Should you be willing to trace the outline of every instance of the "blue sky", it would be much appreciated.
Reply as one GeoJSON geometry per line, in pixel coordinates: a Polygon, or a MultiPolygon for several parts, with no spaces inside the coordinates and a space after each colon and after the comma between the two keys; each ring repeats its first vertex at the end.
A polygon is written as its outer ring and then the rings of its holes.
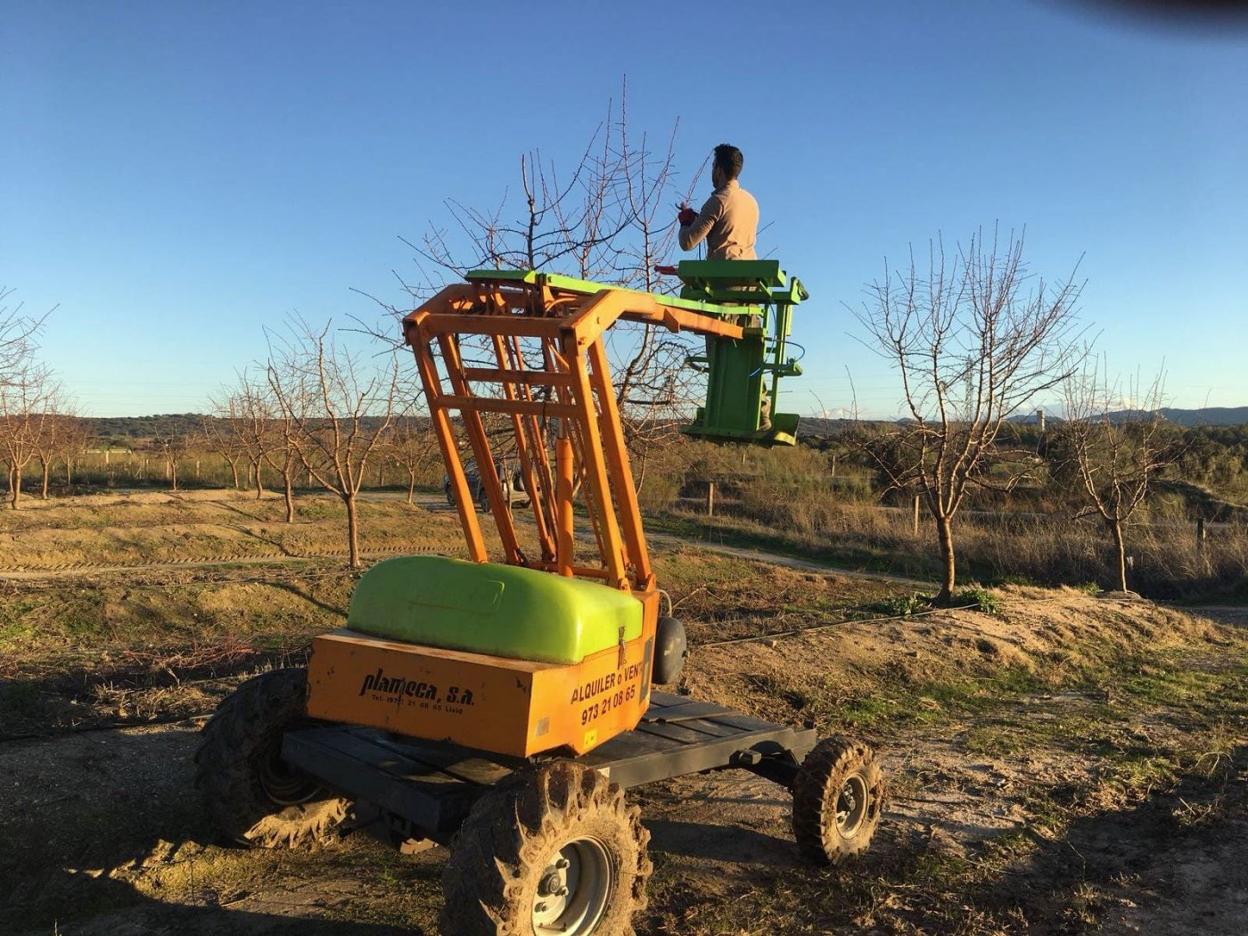
{"type": "Polygon", "coordinates": [[[398,237],[419,238],[448,196],[489,206],[512,180],[522,149],[573,159],[628,75],[633,122],[664,133],[679,116],[679,171],[691,177],[715,142],[731,140],[747,153],[743,182],[761,201],[768,246],[813,292],[796,325],[808,375],[793,383],[786,407],[809,413],[849,405],[848,368],[867,415],[897,413],[898,383],[851,335],[859,330],[848,311],[883,264],[939,231],[956,240],[980,225],[1027,226],[1031,265],[1050,276],[1065,274],[1081,254],[1088,283],[1082,306],[1115,370],[1153,372],[1164,362],[1173,405],[1248,405],[1248,107],[1248,32],[1174,31],[1036,0],[690,4],[626,3],[39,3],[14,0],[0,18],[0,283],[15,288],[31,312],[59,304],[43,340],[44,354],[91,416],[203,410],[208,395],[263,349],[261,330],[296,310],[310,320],[376,313],[351,287],[399,300],[391,270],[412,271],[411,252],[398,237]]]}

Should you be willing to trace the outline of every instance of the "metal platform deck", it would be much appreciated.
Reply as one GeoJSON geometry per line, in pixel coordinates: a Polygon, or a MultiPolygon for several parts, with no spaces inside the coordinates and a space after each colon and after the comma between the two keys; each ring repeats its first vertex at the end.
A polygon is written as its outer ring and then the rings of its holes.
{"type": "MultiPolygon", "coordinates": [[[[405,738],[374,729],[345,726],[322,726],[289,732],[283,740],[283,758],[352,799],[369,803],[407,822],[434,841],[447,842],[482,792],[528,762],[442,743],[405,738]]],[[[656,691],[639,727],[610,740],[577,761],[599,770],[625,788],[694,772],[731,767],[747,769],[787,786],[804,756],[816,744],[816,731],[773,724],[711,703],[656,691]]]]}

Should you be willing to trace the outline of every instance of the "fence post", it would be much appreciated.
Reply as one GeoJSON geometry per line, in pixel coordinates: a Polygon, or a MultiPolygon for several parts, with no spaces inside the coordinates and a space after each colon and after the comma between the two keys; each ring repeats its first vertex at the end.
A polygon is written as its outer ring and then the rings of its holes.
{"type": "Polygon", "coordinates": [[[920,534],[920,495],[913,495],[913,515],[912,519],[913,527],[913,535],[917,538],[920,534]]]}
{"type": "Polygon", "coordinates": [[[706,516],[714,516],[715,485],[715,481],[708,481],[706,504],[706,516]]]}

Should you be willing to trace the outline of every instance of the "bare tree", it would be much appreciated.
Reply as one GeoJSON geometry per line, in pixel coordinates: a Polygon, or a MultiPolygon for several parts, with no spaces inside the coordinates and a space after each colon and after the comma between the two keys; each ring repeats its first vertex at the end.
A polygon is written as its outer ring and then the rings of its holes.
{"type": "Polygon", "coordinates": [[[186,434],[171,430],[154,436],[152,441],[154,446],[165,462],[165,474],[170,483],[170,491],[178,492],[178,468],[180,460],[184,457],[188,449],[190,440],[186,434]]]}
{"type": "Polygon", "coordinates": [[[87,422],[71,412],[62,415],[58,420],[58,424],[53,455],[60,459],[65,468],[65,482],[68,487],[73,484],[73,480],[75,463],[79,460],[87,449],[90,439],[90,433],[87,422]]]}
{"type": "Polygon", "coordinates": [[[252,380],[245,371],[239,375],[236,387],[216,409],[226,414],[227,424],[235,439],[237,448],[247,460],[249,467],[248,477],[254,487],[256,499],[262,499],[264,492],[262,470],[263,465],[270,462],[273,449],[282,446],[282,439],[277,432],[277,414],[279,410],[272,398],[267,382],[261,383],[252,380]]]}
{"type": "Polygon", "coordinates": [[[385,455],[395,465],[405,472],[408,478],[407,504],[413,504],[417,479],[429,466],[439,460],[440,455],[436,439],[429,426],[420,424],[415,417],[407,417],[396,421],[385,445],[385,455]]]}
{"type": "Polygon", "coordinates": [[[30,364],[35,348],[35,339],[46,316],[35,318],[25,314],[23,304],[15,298],[15,290],[0,285],[0,383],[6,383],[25,370],[30,364]]]}
{"type": "Polygon", "coordinates": [[[0,452],[8,468],[10,503],[13,510],[19,507],[22,491],[22,478],[24,470],[39,449],[39,442],[49,422],[52,402],[60,390],[47,367],[28,361],[24,364],[20,363],[0,383],[0,452]]]}
{"type": "Polygon", "coordinates": [[[1083,352],[1077,340],[1076,304],[1082,287],[1072,275],[1054,285],[1030,274],[1023,258],[1023,237],[1013,235],[1002,245],[995,232],[988,243],[980,231],[949,257],[940,238],[930,245],[926,272],[920,272],[912,251],[908,268],[895,272],[886,265],[883,277],[867,288],[867,299],[858,317],[876,350],[900,372],[908,420],[887,442],[893,456],[885,460],[876,452],[876,462],[898,489],[920,491],[935,525],[944,574],[937,602],[949,602],[957,583],[953,522],[971,484],[1010,490],[1021,477],[1021,467],[996,450],[997,437],[1009,416],[1026,408],[1037,395],[1056,387],[1077,371],[1083,352]]]}
{"type": "Polygon", "coordinates": [[[0,455],[7,464],[10,501],[15,510],[20,503],[22,472],[35,452],[36,442],[44,430],[49,395],[56,390],[48,370],[34,361],[35,340],[44,318],[33,318],[24,313],[22,303],[16,299],[14,289],[0,286],[0,455]]]}
{"type": "Polygon", "coordinates": [[[40,432],[34,441],[35,457],[39,461],[41,472],[41,499],[48,500],[51,471],[58,457],[66,461],[67,484],[72,470],[69,466],[70,451],[79,445],[82,437],[79,429],[80,421],[68,411],[69,407],[57,393],[50,397],[45,404],[46,411],[40,432]]]}
{"type": "MultiPolygon", "coordinates": [[[[538,150],[523,154],[519,161],[520,205],[511,204],[506,193],[494,209],[483,210],[450,200],[446,204],[452,222],[449,228],[432,227],[415,249],[421,260],[454,277],[479,267],[545,270],[608,284],[654,292],[669,291],[656,270],[673,252],[677,227],[671,212],[674,204],[693,190],[677,191],[674,174],[676,121],[661,148],[653,148],[647,135],[630,127],[626,85],[618,105],[613,102],[568,175],[538,150]]],[[[644,481],[647,456],[655,447],[679,440],[678,430],[701,390],[700,377],[685,365],[692,349],[688,339],[650,324],[619,323],[608,337],[607,346],[626,443],[639,464],[634,476],[639,487],[644,481]]],[[[424,285],[402,284],[417,299],[443,282],[426,274],[424,285]]],[[[485,342],[478,342],[480,356],[487,361],[492,351],[485,342]]],[[[464,341],[466,358],[474,354],[474,340],[464,341]]],[[[537,352],[527,346],[518,352],[524,357],[537,352]]]]}
{"type": "Polygon", "coordinates": [[[265,459],[278,474],[282,481],[286,523],[293,523],[296,515],[294,492],[295,473],[300,463],[298,441],[298,426],[293,417],[280,403],[269,388],[270,397],[268,405],[273,413],[271,431],[271,443],[265,448],[265,459]]]}
{"type": "Polygon", "coordinates": [[[241,490],[239,467],[245,455],[232,422],[235,418],[228,394],[223,403],[213,402],[214,415],[202,420],[201,431],[208,447],[222,456],[231,470],[233,486],[236,490],[241,490]]]}
{"type": "Polygon", "coordinates": [[[1181,448],[1169,424],[1160,413],[1164,390],[1164,375],[1158,374],[1147,387],[1131,386],[1125,389],[1108,378],[1105,366],[1094,362],[1064,383],[1065,418],[1047,449],[1057,477],[1073,474],[1074,486],[1085,503],[1075,517],[1099,516],[1112,542],[1117,589],[1127,591],[1125,529],[1138,509],[1145,504],[1157,476],[1181,456],[1181,448]]]}
{"type": "Polygon", "coordinates": [[[399,383],[397,358],[390,352],[379,358],[367,358],[334,342],[328,324],[319,331],[302,322],[294,322],[288,338],[270,341],[270,352],[266,367],[267,381],[282,414],[293,425],[292,443],[302,465],[316,481],[343,501],[347,513],[348,557],[350,568],[360,567],[357,495],[364,479],[367,463],[381,445],[395,417],[399,383]]]}

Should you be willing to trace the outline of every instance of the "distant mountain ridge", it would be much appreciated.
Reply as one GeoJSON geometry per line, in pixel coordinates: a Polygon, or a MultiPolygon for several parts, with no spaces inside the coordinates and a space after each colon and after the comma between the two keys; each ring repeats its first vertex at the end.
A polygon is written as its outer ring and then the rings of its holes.
{"type": "MultiPolygon", "coordinates": [[[[99,442],[109,442],[124,446],[131,443],[160,436],[188,436],[201,432],[207,424],[215,421],[220,417],[204,414],[187,413],[183,414],[158,414],[134,417],[81,417],[91,437],[99,442]]],[[[367,416],[362,419],[362,426],[370,430],[378,424],[380,417],[367,416]]]]}
{"type": "Polygon", "coordinates": [[[1237,407],[1209,407],[1194,409],[1162,408],[1160,412],[1165,419],[1185,427],[1210,426],[1235,426],[1248,424],[1248,405],[1237,407]]]}
{"type": "MultiPolygon", "coordinates": [[[[1184,428],[1209,427],[1234,427],[1248,424],[1248,406],[1234,407],[1206,407],[1197,409],[1163,408],[1159,411],[1164,419],[1184,428]]],[[[823,418],[816,416],[803,416],[799,425],[799,434],[808,436],[836,434],[856,425],[884,426],[905,424],[912,421],[907,418],[889,419],[863,419],[858,421],[841,418],[823,418]]],[[[1125,409],[1108,413],[1107,417],[1114,422],[1138,421],[1148,415],[1145,411],[1125,409]]],[[[1035,409],[1010,416],[1009,422],[1018,425],[1034,425],[1039,422],[1035,409]]],[[[1054,425],[1062,423],[1062,417],[1046,411],[1046,421],[1054,425]]]]}
{"type": "MultiPolygon", "coordinates": [[[[1187,409],[1164,407],[1157,411],[1165,420],[1185,428],[1238,426],[1248,424],[1248,406],[1241,407],[1209,407],[1197,409],[1187,409]]],[[[1136,409],[1124,409],[1105,414],[1107,419],[1116,423],[1138,421],[1152,415],[1148,412],[1136,409]]],[[[1029,421],[1035,421],[1033,417],[1029,421]]]]}
{"type": "MultiPolygon", "coordinates": [[[[193,414],[165,414],[135,417],[84,417],[94,438],[118,440],[150,438],[159,435],[182,435],[198,431],[211,416],[193,414]]],[[[1196,409],[1163,408],[1159,411],[1165,419],[1185,428],[1204,427],[1220,427],[1248,425],[1248,406],[1234,407],[1208,407],[1196,409]]],[[[898,420],[823,418],[816,416],[803,416],[799,425],[799,433],[804,436],[835,435],[857,425],[867,424],[879,426],[894,425],[906,420],[898,420]]],[[[1107,414],[1115,422],[1138,420],[1146,415],[1141,411],[1124,409],[1107,414]]],[[[1038,420],[1034,412],[1015,414],[1010,421],[1017,424],[1033,424],[1038,420]]],[[[1061,422],[1060,417],[1050,414],[1047,419],[1053,423],[1061,422]]]]}

